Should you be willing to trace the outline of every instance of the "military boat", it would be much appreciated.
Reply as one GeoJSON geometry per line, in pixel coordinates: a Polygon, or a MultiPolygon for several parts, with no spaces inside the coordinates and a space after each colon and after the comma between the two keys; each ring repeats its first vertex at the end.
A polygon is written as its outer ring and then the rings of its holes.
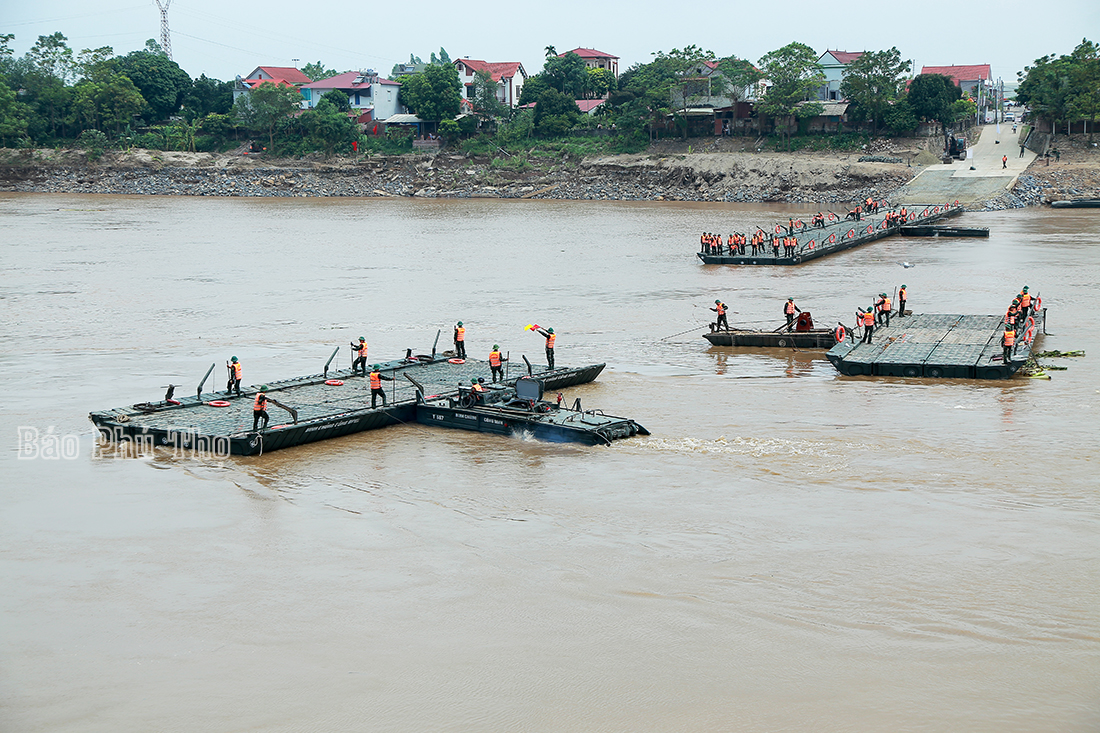
{"type": "Polygon", "coordinates": [[[733,327],[726,329],[718,329],[715,323],[710,323],[710,331],[702,335],[714,346],[820,349],[828,350],[837,344],[837,336],[833,330],[813,327],[812,317],[807,310],[799,314],[793,330],[787,331],[785,325],[775,330],[763,330],[733,327]]]}
{"type": "Polygon", "coordinates": [[[552,442],[576,442],[591,445],[608,445],[614,440],[650,434],[648,430],[631,419],[608,415],[599,410],[584,410],[577,398],[572,408],[562,407],[560,403],[543,400],[544,382],[534,377],[516,378],[514,389],[492,387],[481,393],[463,391],[457,397],[420,398],[416,407],[416,419],[420,424],[503,435],[529,434],[537,439],[552,442]]]}

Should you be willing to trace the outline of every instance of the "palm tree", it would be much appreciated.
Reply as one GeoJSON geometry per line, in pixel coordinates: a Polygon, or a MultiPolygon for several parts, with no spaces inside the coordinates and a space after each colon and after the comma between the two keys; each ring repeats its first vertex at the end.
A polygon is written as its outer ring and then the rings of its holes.
{"type": "Polygon", "coordinates": [[[545,47],[545,57],[557,56],[557,52],[554,45],[549,45],[545,47]]]}

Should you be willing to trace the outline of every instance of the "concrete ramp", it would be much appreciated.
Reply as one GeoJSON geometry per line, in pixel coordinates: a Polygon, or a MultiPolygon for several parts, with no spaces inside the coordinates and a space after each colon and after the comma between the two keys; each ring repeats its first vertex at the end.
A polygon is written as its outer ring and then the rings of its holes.
{"type": "Polygon", "coordinates": [[[893,201],[905,203],[925,203],[929,201],[958,201],[963,204],[985,201],[996,197],[1011,189],[1019,175],[1024,172],[1036,156],[1033,151],[1021,149],[1017,133],[1013,133],[1011,124],[1000,124],[982,126],[979,141],[969,149],[967,160],[929,166],[890,197],[893,201]]]}

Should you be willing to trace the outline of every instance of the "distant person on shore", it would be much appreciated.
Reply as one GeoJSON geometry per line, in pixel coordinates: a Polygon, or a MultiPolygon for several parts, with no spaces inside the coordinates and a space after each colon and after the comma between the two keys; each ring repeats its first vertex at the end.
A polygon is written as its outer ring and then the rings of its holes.
{"type": "Polygon", "coordinates": [[[715,307],[710,309],[718,314],[717,316],[716,329],[719,330],[729,330],[727,318],[727,307],[721,300],[715,299],[715,307]]]}
{"type": "Polygon", "coordinates": [[[907,289],[905,284],[902,284],[898,290],[899,308],[898,318],[904,317],[907,297],[907,289]]]}
{"type": "Polygon", "coordinates": [[[1002,169],[1006,169],[1007,167],[1007,155],[1003,155],[1002,158],[1002,169]]]}
{"type": "Polygon", "coordinates": [[[792,297],[785,302],[783,309],[786,319],[786,329],[789,333],[792,329],[796,312],[801,313],[801,311],[794,302],[792,297]]]}

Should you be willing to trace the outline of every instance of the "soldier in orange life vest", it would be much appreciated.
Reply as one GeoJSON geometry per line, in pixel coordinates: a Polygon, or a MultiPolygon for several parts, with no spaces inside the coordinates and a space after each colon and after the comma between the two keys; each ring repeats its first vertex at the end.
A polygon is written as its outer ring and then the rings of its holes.
{"type": "Polygon", "coordinates": [[[501,355],[499,345],[494,344],[493,349],[489,355],[489,362],[492,374],[492,380],[495,384],[499,377],[502,382],[504,378],[502,362],[508,360],[501,355]]]}
{"type": "Polygon", "coordinates": [[[871,344],[875,320],[873,309],[869,308],[867,310],[857,309],[858,315],[864,328],[864,333],[860,343],[871,344]]]}
{"type": "Polygon", "coordinates": [[[243,371],[242,366],[235,355],[231,359],[231,363],[227,365],[229,368],[229,377],[226,390],[227,394],[232,391],[235,391],[236,396],[240,398],[240,385],[243,371]]]}
{"type": "Polygon", "coordinates": [[[898,290],[899,308],[898,318],[904,317],[907,295],[906,285],[902,284],[898,290]]]}
{"type": "Polygon", "coordinates": [[[353,363],[353,374],[357,373],[359,367],[362,367],[363,376],[367,375],[367,357],[368,351],[367,344],[364,337],[360,336],[357,343],[352,341],[351,346],[352,350],[356,353],[356,357],[353,363]]]}
{"type": "Polygon", "coordinates": [[[1002,336],[1003,358],[1003,362],[1006,364],[1010,363],[1015,343],[1015,332],[1010,325],[1006,325],[1005,330],[1002,336]]]}
{"type": "Polygon", "coordinates": [[[729,330],[728,322],[726,314],[727,312],[727,307],[721,300],[715,299],[715,307],[710,309],[718,314],[715,328],[718,330],[729,330]]]}
{"type": "Polygon", "coordinates": [[[263,425],[261,429],[266,429],[269,420],[269,416],[266,410],[268,399],[265,392],[269,389],[267,385],[262,385],[255,398],[253,410],[254,421],[253,426],[253,432],[257,432],[257,426],[262,419],[263,425]]]}
{"type": "Polygon", "coordinates": [[[466,359],[465,340],[465,329],[462,322],[460,320],[455,327],[454,332],[454,343],[456,356],[461,359],[466,359]]]}
{"type": "Polygon", "coordinates": [[[1031,304],[1031,297],[1028,291],[1028,286],[1024,286],[1018,298],[1019,298],[1021,305],[1021,309],[1026,319],[1026,317],[1032,313],[1031,304]]]}
{"type": "Polygon", "coordinates": [[[792,330],[795,312],[801,313],[801,311],[795,304],[792,297],[784,304],[783,311],[786,317],[786,326],[788,333],[792,330]]]}
{"type": "Polygon", "coordinates": [[[477,378],[471,378],[471,404],[474,405],[484,402],[484,397],[485,389],[477,378]]]}
{"type": "Polygon", "coordinates": [[[381,396],[383,408],[386,406],[386,396],[381,384],[381,380],[393,381],[391,377],[384,376],[380,372],[380,364],[374,364],[369,375],[372,400],[372,409],[376,406],[377,397],[381,396]]]}
{"type": "Polygon", "coordinates": [[[879,324],[885,324],[888,328],[892,306],[890,297],[885,293],[880,293],[879,299],[875,304],[877,312],[877,320],[879,324]]]}
{"type": "Polygon", "coordinates": [[[553,328],[549,328],[545,330],[538,328],[537,331],[546,338],[546,355],[549,368],[554,370],[554,351],[556,339],[553,328]]]}

